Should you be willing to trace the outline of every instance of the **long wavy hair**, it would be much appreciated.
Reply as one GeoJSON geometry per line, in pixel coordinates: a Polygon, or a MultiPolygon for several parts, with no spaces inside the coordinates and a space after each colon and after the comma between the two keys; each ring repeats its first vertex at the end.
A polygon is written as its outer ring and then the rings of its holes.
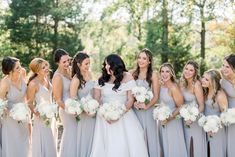
{"type": "Polygon", "coordinates": [[[30,62],[29,67],[30,71],[31,70],[27,85],[29,85],[30,82],[37,77],[38,73],[41,69],[42,68],[42,64],[45,63],[49,66],[49,63],[45,60],[41,58],[35,58],[30,62]]]}
{"type": "Polygon", "coordinates": [[[106,61],[109,66],[110,66],[110,70],[112,71],[115,78],[114,83],[114,87],[112,88],[115,92],[120,86],[124,76],[124,72],[127,72],[125,65],[123,61],[120,56],[119,56],[115,54],[109,54],[105,59],[103,63],[102,74],[100,78],[98,80],[99,85],[104,86],[106,81],[107,83],[110,79],[111,75],[109,74],[108,73],[105,67],[106,65],[106,61]]]}
{"type": "Polygon", "coordinates": [[[86,82],[84,79],[82,73],[81,75],[80,67],[78,66],[82,65],[82,63],[86,58],[90,58],[89,57],[86,53],[82,52],[78,52],[75,56],[72,62],[72,78],[75,74],[78,79],[79,79],[80,83],[78,89],[82,88],[82,86],[84,86],[86,82]]]}
{"type": "MultiPolygon", "coordinates": [[[[149,49],[145,48],[142,50],[141,50],[139,54],[138,53],[138,57],[141,53],[145,53],[148,58],[149,62],[149,64],[147,68],[146,79],[147,83],[148,82],[150,88],[152,84],[152,76],[153,70],[152,66],[153,62],[152,64],[153,58],[152,53],[149,49]]],[[[137,62],[137,66],[134,72],[133,71],[133,76],[135,80],[137,80],[139,76],[140,70],[140,68],[137,62]]]]}
{"type": "MultiPolygon", "coordinates": [[[[204,74],[208,74],[210,77],[210,82],[212,86],[213,90],[213,97],[212,95],[213,104],[214,104],[218,91],[222,89],[221,86],[220,82],[221,78],[221,75],[219,71],[217,70],[216,70],[213,69],[209,70],[205,72],[204,73],[204,74]]],[[[205,97],[208,97],[209,92],[209,88],[205,87],[203,87],[203,90],[205,97]]]]}
{"type": "MultiPolygon", "coordinates": [[[[163,63],[160,67],[159,72],[161,75],[161,71],[163,67],[168,67],[170,69],[171,79],[172,82],[176,83],[176,77],[173,65],[169,63],[163,63]]],[[[161,83],[162,85],[162,80],[161,83]]]]}
{"type": "MultiPolygon", "coordinates": [[[[189,60],[185,65],[183,69],[185,69],[187,65],[192,65],[194,67],[195,73],[193,77],[193,84],[195,84],[197,80],[201,79],[200,78],[199,73],[199,68],[198,63],[192,60],[189,60]]],[[[188,86],[188,82],[185,78],[183,72],[180,79],[180,85],[185,88],[188,86]]]]}

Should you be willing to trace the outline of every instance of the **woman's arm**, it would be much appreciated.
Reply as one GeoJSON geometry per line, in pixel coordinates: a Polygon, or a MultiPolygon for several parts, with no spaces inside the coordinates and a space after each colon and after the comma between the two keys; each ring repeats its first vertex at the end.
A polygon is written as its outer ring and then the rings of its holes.
{"type": "Polygon", "coordinates": [[[39,116],[39,113],[37,112],[35,112],[34,107],[35,109],[33,102],[34,104],[35,99],[35,95],[38,89],[38,88],[37,84],[33,81],[31,81],[28,86],[27,88],[26,95],[27,99],[27,103],[32,113],[33,113],[38,116],[39,116]]]}
{"type": "Polygon", "coordinates": [[[76,99],[77,98],[78,88],[80,84],[80,83],[79,79],[75,76],[74,76],[70,84],[70,98],[76,99]]]}
{"type": "Polygon", "coordinates": [[[204,111],[204,99],[203,90],[200,82],[198,81],[195,83],[194,92],[198,105],[199,109],[199,112],[203,113],[204,111]]]}
{"type": "Polygon", "coordinates": [[[65,107],[65,105],[62,99],[63,87],[63,81],[61,77],[62,76],[56,75],[55,74],[52,80],[53,93],[54,97],[54,98],[59,107],[61,107],[63,110],[65,107]]]}

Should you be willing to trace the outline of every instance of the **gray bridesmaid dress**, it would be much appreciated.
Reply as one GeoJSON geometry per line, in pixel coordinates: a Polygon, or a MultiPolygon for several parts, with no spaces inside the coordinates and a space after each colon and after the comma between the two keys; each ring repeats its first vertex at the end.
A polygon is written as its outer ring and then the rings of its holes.
{"type": "MultiPolygon", "coordinates": [[[[194,121],[190,126],[190,128],[188,128],[185,124],[184,127],[185,137],[187,150],[188,154],[189,157],[207,157],[207,149],[206,134],[203,130],[198,124],[196,120],[195,122],[194,121]]],[[[197,102],[195,95],[185,89],[184,88],[183,93],[185,104],[188,104],[192,102],[197,102]]]]}
{"type": "MultiPolygon", "coordinates": [[[[208,139],[210,150],[210,156],[213,157],[226,157],[226,135],[225,128],[223,128],[219,130],[212,138],[208,137],[208,139]]],[[[205,114],[206,116],[211,115],[215,115],[220,116],[220,109],[218,104],[217,103],[213,103],[213,100],[211,99],[209,99],[205,101],[205,114]]]]}
{"type": "MultiPolygon", "coordinates": [[[[228,100],[228,108],[235,108],[235,86],[234,86],[228,81],[226,79],[222,79],[221,81],[221,85],[225,92],[226,92],[228,100]]],[[[234,144],[235,146],[235,124],[231,125],[227,128],[227,157],[234,157],[235,153],[234,144]]]]}
{"type": "MultiPolygon", "coordinates": [[[[137,110],[137,109],[133,107],[135,113],[144,131],[144,135],[148,151],[148,153],[149,157],[160,157],[161,155],[160,139],[159,134],[159,129],[158,124],[153,118],[153,111],[154,107],[153,106],[146,110],[137,110]]],[[[142,86],[148,89],[149,89],[149,85],[147,81],[138,79],[136,82],[137,86],[142,86]]]]}
{"type": "MultiPolygon", "coordinates": [[[[162,141],[164,157],[186,157],[188,156],[187,153],[185,141],[184,136],[183,128],[183,124],[182,119],[176,119],[169,121],[164,127],[162,126],[159,128],[162,130],[160,130],[162,141]]],[[[168,88],[162,87],[161,86],[160,93],[160,102],[164,103],[166,105],[170,108],[172,112],[177,108],[173,99],[169,94],[168,92],[168,88]]]]}
{"type": "MultiPolygon", "coordinates": [[[[77,131],[77,157],[89,157],[91,152],[93,139],[96,117],[97,116],[92,117],[86,114],[87,113],[82,113],[80,116],[80,120],[78,124],[77,131]]],[[[86,97],[87,95],[92,94],[92,90],[94,86],[94,81],[87,81],[85,85],[81,88],[78,90],[78,98],[81,99],[82,97],[86,97]]]]}
{"type": "MultiPolygon", "coordinates": [[[[69,114],[64,111],[63,109],[59,108],[59,114],[63,127],[62,139],[61,140],[59,156],[62,157],[76,157],[77,155],[77,122],[74,115],[69,114]]],[[[60,75],[62,79],[63,83],[63,87],[62,100],[64,101],[70,97],[70,86],[71,80],[64,76],[60,73],[56,71],[54,75],[60,75]]]]}
{"type": "MultiPolygon", "coordinates": [[[[39,116],[34,116],[33,126],[32,139],[32,157],[55,157],[57,156],[56,145],[51,126],[46,126],[46,125],[42,118],[38,117],[39,116]]],[[[39,89],[37,93],[35,95],[36,106],[42,102],[47,102],[49,106],[52,102],[52,90],[51,85],[49,89],[48,89],[44,86],[40,84],[39,85],[39,89]]]]}
{"type": "MultiPolygon", "coordinates": [[[[28,157],[29,155],[29,127],[28,123],[25,123],[19,122],[11,118],[11,117],[8,116],[3,118],[2,123],[2,156],[5,157],[28,157]]],[[[17,103],[21,103],[25,102],[25,98],[27,86],[25,82],[23,80],[20,89],[11,84],[13,83],[9,82],[10,85],[9,90],[6,96],[7,101],[8,99],[8,104],[7,108],[10,110],[13,106],[13,105],[17,103]]]]}

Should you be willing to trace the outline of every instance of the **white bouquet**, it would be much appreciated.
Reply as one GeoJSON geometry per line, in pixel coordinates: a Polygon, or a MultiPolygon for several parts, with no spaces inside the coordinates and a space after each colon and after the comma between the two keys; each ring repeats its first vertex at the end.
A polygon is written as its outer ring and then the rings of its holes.
{"type": "Polygon", "coordinates": [[[202,116],[198,121],[199,126],[203,127],[203,128],[205,132],[214,134],[217,133],[220,128],[222,128],[222,126],[220,118],[216,115],[211,115],[207,116],[202,116]]]}
{"type": "Polygon", "coordinates": [[[89,95],[87,96],[82,98],[81,100],[82,108],[87,114],[91,115],[95,115],[99,107],[99,103],[89,95]]]}
{"type": "MultiPolygon", "coordinates": [[[[190,121],[192,122],[196,121],[200,114],[199,110],[196,104],[194,103],[189,103],[191,104],[187,104],[183,105],[179,112],[180,114],[180,116],[184,118],[184,121],[190,121]]],[[[188,127],[190,127],[189,125],[188,127]]]]}
{"type": "Polygon", "coordinates": [[[158,104],[157,106],[153,111],[153,116],[154,120],[156,120],[163,121],[168,119],[172,114],[171,110],[167,105],[163,104],[158,104]]]}
{"type": "Polygon", "coordinates": [[[230,108],[228,109],[222,113],[221,113],[220,117],[222,122],[225,126],[228,126],[235,123],[235,108],[230,108]]]}
{"type": "Polygon", "coordinates": [[[147,104],[153,97],[153,94],[151,90],[147,90],[145,87],[141,86],[137,86],[132,89],[132,93],[136,99],[138,103],[139,102],[147,104]]]}
{"type": "Polygon", "coordinates": [[[0,99],[0,117],[3,117],[4,111],[5,110],[7,109],[7,101],[5,100],[0,99]]]}
{"type": "Polygon", "coordinates": [[[35,110],[38,111],[44,122],[47,126],[49,126],[51,122],[51,119],[56,116],[57,112],[57,105],[53,103],[51,103],[44,101],[46,102],[43,102],[37,105],[35,110]]]}
{"type": "Polygon", "coordinates": [[[10,117],[11,117],[15,120],[21,122],[29,122],[31,117],[31,112],[27,104],[23,103],[16,103],[18,104],[14,104],[12,109],[10,111],[10,115],[9,113],[10,117]]]}
{"type": "Polygon", "coordinates": [[[81,103],[78,101],[74,99],[68,98],[65,102],[65,112],[66,112],[70,114],[76,115],[76,120],[79,121],[80,119],[79,115],[83,112],[83,111],[81,107],[81,103]]]}
{"type": "Polygon", "coordinates": [[[124,104],[120,104],[120,103],[113,101],[115,102],[104,103],[100,108],[98,113],[104,118],[108,121],[113,121],[117,120],[124,114],[126,110],[126,106],[124,104]]]}

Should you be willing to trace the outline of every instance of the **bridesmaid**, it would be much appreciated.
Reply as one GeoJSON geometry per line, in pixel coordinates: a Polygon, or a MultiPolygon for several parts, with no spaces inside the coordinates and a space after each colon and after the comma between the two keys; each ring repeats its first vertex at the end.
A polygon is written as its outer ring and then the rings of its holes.
{"type": "Polygon", "coordinates": [[[77,123],[74,115],[69,114],[65,112],[64,107],[65,109],[65,105],[64,103],[66,99],[70,97],[70,90],[71,76],[71,72],[69,64],[70,62],[70,58],[68,54],[65,50],[61,49],[57,49],[55,52],[54,61],[58,64],[58,68],[54,74],[52,81],[54,98],[59,107],[59,112],[60,118],[62,122],[63,127],[63,131],[60,148],[59,156],[62,157],[73,157],[77,156],[77,123]]]}
{"type": "MultiPolygon", "coordinates": [[[[94,86],[94,81],[92,81],[91,73],[90,73],[89,69],[90,65],[90,61],[89,57],[86,53],[80,52],[75,55],[75,56],[72,63],[72,78],[73,76],[70,86],[70,97],[75,99],[78,98],[80,99],[89,95],[91,96],[92,94],[92,90],[94,86]]],[[[80,120],[78,124],[77,133],[77,157],[88,157],[90,156],[93,138],[95,124],[95,120],[94,115],[89,115],[85,113],[80,114],[80,120]]]]}
{"type": "Polygon", "coordinates": [[[8,102],[7,111],[6,115],[2,120],[2,156],[5,157],[28,157],[29,155],[29,123],[24,123],[16,121],[10,117],[9,116],[9,110],[17,103],[25,103],[26,92],[27,86],[22,76],[21,71],[22,73],[20,62],[20,60],[16,58],[12,57],[7,57],[3,59],[2,64],[2,71],[5,76],[1,81],[0,96],[1,99],[9,101],[8,102]]]}
{"type": "MultiPolygon", "coordinates": [[[[228,99],[228,108],[235,108],[235,56],[234,54],[230,54],[224,58],[223,65],[221,69],[222,74],[223,78],[221,80],[221,85],[227,95],[228,99]]],[[[230,157],[234,157],[235,151],[234,147],[235,141],[235,125],[233,124],[234,125],[230,125],[227,130],[228,137],[227,138],[227,156],[230,157]]]]}
{"type": "MultiPolygon", "coordinates": [[[[211,115],[216,115],[220,117],[220,113],[224,111],[227,107],[228,104],[226,95],[224,91],[222,89],[220,84],[221,76],[219,72],[215,70],[209,70],[204,73],[202,80],[202,85],[203,87],[206,100],[205,103],[205,114],[206,116],[211,115]]],[[[211,157],[226,157],[226,137],[225,128],[221,128],[215,135],[209,133],[208,135],[209,147],[209,153],[211,157]],[[209,135],[214,137],[209,139],[209,135]]]]}
{"type": "MultiPolygon", "coordinates": [[[[198,110],[199,108],[200,113],[204,113],[204,101],[203,90],[201,84],[199,80],[198,69],[198,64],[194,61],[188,61],[184,67],[183,72],[180,83],[181,85],[181,90],[183,94],[185,105],[192,103],[198,104],[197,105],[198,110]]],[[[184,127],[186,144],[188,155],[190,157],[206,157],[207,155],[206,135],[202,128],[198,125],[197,121],[192,123],[191,121],[186,122],[184,121],[185,125],[184,127]],[[191,127],[187,127],[188,124],[191,127]]]]}
{"type": "Polygon", "coordinates": [[[176,117],[179,113],[179,110],[183,103],[183,97],[181,93],[180,89],[176,83],[175,77],[175,73],[172,65],[168,63],[164,63],[160,68],[160,73],[162,84],[160,90],[160,102],[166,105],[172,110],[172,114],[170,118],[165,121],[163,121],[159,122],[165,127],[161,126],[161,132],[163,147],[164,157],[188,157],[187,153],[186,146],[184,138],[184,134],[183,130],[182,121],[181,119],[176,119],[176,117]]]}
{"type": "Polygon", "coordinates": [[[137,86],[142,86],[148,89],[148,90],[152,90],[154,96],[151,101],[147,104],[135,102],[134,105],[134,110],[144,130],[145,140],[147,144],[149,157],[160,157],[161,152],[159,138],[159,130],[156,122],[153,118],[153,115],[152,115],[154,107],[153,106],[157,101],[158,100],[160,87],[158,78],[157,74],[153,72],[152,65],[152,55],[151,51],[147,49],[143,49],[139,54],[137,60],[137,68],[134,70],[129,71],[131,72],[136,82],[137,86]]]}
{"type": "Polygon", "coordinates": [[[34,115],[33,127],[32,138],[32,157],[57,157],[55,140],[53,136],[53,133],[51,128],[45,125],[45,123],[40,115],[38,111],[35,110],[36,106],[43,102],[47,102],[49,106],[52,102],[52,87],[47,77],[49,72],[49,63],[43,59],[41,58],[35,58],[30,62],[29,67],[33,74],[32,75],[29,79],[27,91],[27,97],[29,106],[34,115]]]}

